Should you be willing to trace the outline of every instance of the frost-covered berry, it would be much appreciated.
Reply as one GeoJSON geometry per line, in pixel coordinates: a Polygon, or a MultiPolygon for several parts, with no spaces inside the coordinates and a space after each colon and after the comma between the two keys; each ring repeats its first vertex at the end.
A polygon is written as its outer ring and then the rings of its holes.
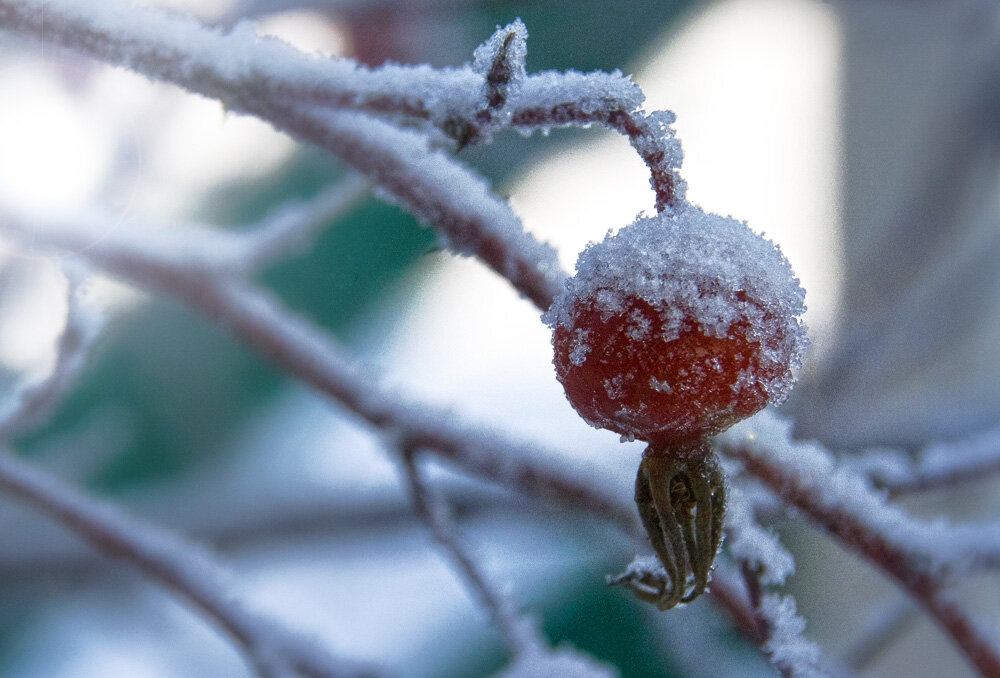
{"type": "Polygon", "coordinates": [[[801,319],[804,294],[786,259],[773,243],[753,233],[745,224],[688,206],[679,213],[642,218],[599,243],[590,245],[580,256],[576,273],[544,318],[553,327],[556,371],[571,404],[590,424],[679,452],[786,397],[807,343],[801,319]]]}
{"type": "Polygon", "coordinates": [[[640,219],[582,252],[574,275],[543,318],[552,328],[556,371],[571,404],[590,424],[649,442],[637,475],[635,497],[639,514],[666,575],[665,583],[655,581],[645,569],[632,569],[609,581],[628,584],[638,596],[665,609],[692,600],[706,590],[711,567],[722,538],[726,491],[724,477],[707,441],[709,436],[787,396],[807,345],[802,317],[804,293],[779,248],[738,221],[706,213],[686,203],[676,211],[640,219]]]}

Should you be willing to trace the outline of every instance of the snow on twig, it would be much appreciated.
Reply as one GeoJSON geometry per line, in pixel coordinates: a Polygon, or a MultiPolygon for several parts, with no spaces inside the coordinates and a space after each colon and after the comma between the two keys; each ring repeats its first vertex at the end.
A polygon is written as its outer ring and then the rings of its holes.
{"type": "MultiPolygon", "coordinates": [[[[649,167],[659,212],[683,203],[684,185],[677,172],[681,159],[680,147],[671,130],[672,113],[642,113],[642,92],[620,73],[547,72],[519,78],[524,28],[509,27],[511,60],[500,59],[512,76],[488,83],[492,68],[484,74],[473,68],[435,69],[425,66],[389,66],[371,70],[349,60],[312,58],[277,40],[259,38],[248,25],[224,34],[187,18],[130,7],[111,0],[96,8],[74,0],[0,0],[0,28],[26,33],[220,100],[229,108],[261,117],[283,130],[335,153],[379,184],[421,218],[433,224],[460,253],[477,255],[544,311],[564,278],[552,250],[529,237],[508,206],[491,195],[484,182],[454,160],[426,146],[428,140],[369,117],[338,114],[330,108],[396,114],[430,120],[444,129],[460,130],[486,110],[493,126],[502,118],[519,130],[600,123],[624,133],[649,167]],[[499,95],[502,116],[481,103],[499,95]],[[393,153],[401,143],[412,155],[393,153]]],[[[489,53],[490,41],[480,54],[489,53]]]]}
{"type": "Polygon", "coordinates": [[[930,444],[915,454],[901,450],[889,449],[871,450],[856,458],[845,458],[845,463],[870,477],[875,485],[894,496],[927,490],[951,487],[967,481],[990,478],[1000,474],[1000,427],[995,427],[965,439],[930,444]]]}
{"type": "MultiPolygon", "coordinates": [[[[467,139],[485,138],[504,125],[526,132],[560,126],[603,124],[624,133],[650,168],[657,209],[664,212],[684,204],[684,184],[678,173],[682,152],[671,130],[672,114],[642,112],[642,93],[622,74],[543,73],[522,76],[522,34],[501,31],[481,50],[477,65],[451,69],[407,65],[368,69],[350,61],[311,58],[274,39],[260,39],[246,23],[225,34],[195,21],[115,2],[90,3],[79,0],[0,0],[0,27],[33,36],[217,99],[233,110],[257,116],[344,159],[423,220],[433,225],[456,252],[477,256],[544,311],[565,278],[552,249],[528,236],[508,204],[495,196],[482,178],[431,144],[427,136],[392,125],[399,117],[423,120],[452,133],[481,118],[482,127],[467,139]]],[[[522,444],[460,423],[448,412],[415,409],[414,403],[376,383],[343,355],[329,337],[284,309],[265,292],[219,275],[217,263],[195,238],[160,252],[124,237],[87,251],[87,259],[129,281],[174,296],[222,325],[287,371],[344,404],[368,423],[419,449],[433,450],[472,473],[532,494],[545,495],[590,510],[635,528],[633,511],[562,470],[549,469],[522,444]],[[186,246],[208,275],[178,253],[186,246]]],[[[727,434],[719,442],[785,502],[796,507],[890,574],[926,606],[985,675],[1000,674],[998,652],[942,592],[944,576],[998,561],[998,529],[920,524],[886,503],[862,477],[836,466],[826,452],[809,445],[791,445],[786,432],[765,415],[752,424],[767,430],[727,434]]],[[[732,525],[746,547],[744,560],[771,567],[778,581],[787,568],[749,516],[737,516],[732,525]]],[[[773,602],[774,625],[794,630],[785,602],[773,602]]],[[[909,477],[937,468],[937,479],[969,473],[954,466],[928,464],[909,477]]],[[[75,234],[52,231],[49,242],[72,248],[75,234]]]]}
{"type": "Polygon", "coordinates": [[[433,539],[449,557],[469,589],[478,597],[479,601],[491,616],[494,624],[510,651],[515,657],[526,651],[528,646],[540,643],[531,622],[523,617],[516,608],[512,599],[491,584],[463,543],[448,506],[428,485],[418,466],[419,462],[413,449],[400,448],[400,456],[405,478],[415,511],[427,527],[433,539]]]}
{"type": "MultiPolygon", "coordinates": [[[[950,570],[961,571],[984,556],[981,543],[984,537],[981,529],[959,529],[941,524],[925,524],[913,519],[897,508],[888,505],[861,476],[837,464],[831,455],[816,443],[796,443],[791,440],[789,424],[765,412],[716,438],[720,450],[742,461],[748,473],[758,478],[787,504],[794,506],[845,544],[868,559],[897,581],[917,599],[948,633],[979,671],[986,676],[1000,675],[1000,650],[944,592],[945,579],[950,570]]],[[[991,557],[994,543],[987,546],[987,556],[991,557]]]]}
{"type": "Polygon", "coordinates": [[[795,600],[789,595],[782,596],[765,592],[762,576],[763,568],[744,560],[738,560],[757,632],[757,642],[763,652],[785,678],[811,678],[828,675],[820,666],[820,651],[818,646],[802,637],[805,627],[805,621],[795,613],[795,600]]]}
{"type": "Polygon", "coordinates": [[[801,636],[805,629],[805,621],[797,615],[794,599],[789,596],[780,596],[776,594],[764,594],[759,608],[761,617],[767,624],[767,639],[763,646],[764,651],[783,674],[792,678],[816,678],[829,675],[819,667],[820,652],[816,645],[801,636]]]}
{"type": "Polygon", "coordinates": [[[233,240],[240,244],[230,265],[237,270],[250,271],[260,268],[271,262],[305,248],[316,232],[334,221],[355,206],[371,189],[370,183],[357,176],[351,176],[338,182],[309,200],[283,205],[268,214],[256,224],[251,225],[247,232],[233,233],[233,240]]]}
{"type": "Polygon", "coordinates": [[[995,523],[973,524],[954,524],[941,520],[928,523],[911,517],[901,509],[888,503],[884,495],[874,490],[867,480],[847,465],[839,464],[831,454],[815,442],[796,442],[791,439],[790,424],[766,412],[735,427],[717,438],[718,446],[728,454],[742,460],[749,472],[774,489],[774,479],[761,472],[761,464],[780,471],[790,490],[808,492],[819,508],[842,515],[857,523],[871,539],[883,540],[907,559],[907,565],[933,576],[953,576],[996,565],[1000,560],[1000,525],[995,523]]]}
{"type": "Polygon", "coordinates": [[[511,664],[499,674],[497,678],[505,678],[546,676],[572,678],[584,677],[597,678],[612,678],[617,672],[581,652],[569,647],[551,648],[533,621],[520,613],[511,598],[498,590],[491,584],[463,543],[447,505],[427,484],[418,466],[419,461],[415,452],[404,447],[401,451],[403,469],[416,511],[428,528],[433,538],[451,558],[465,582],[492,616],[494,623],[512,654],[511,664]]]}
{"type": "Polygon", "coordinates": [[[736,483],[731,483],[728,489],[727,498],[726,528],[727,543],[734,558],[756,571],[763,584],[783,584],[795,569],[795,562],[792,556],[782,545],[776,536],[760,525],[754,516],[753,506],[746,492],[736,483]]]}
{"type": "MultiPolygon", "coordinates": [[[[134,229],[121,228],[79,255],[116,277],[176,299],[209,318],[279,366],[285,372],[316,388],[368,423],[411,448],[435,452],[467,472],[532,496],[542,497],[574,509],[591,511],[623,527],[629,534],[641,534],[632,505],[602,489],[601,484],[560,462],[558,470],[544,460],[558,459],[561,455],[483,427],[464,423],[451,411],[421,403],[386,385],[372,371],[350,359],[333,337],[283,307],[280,301],[263,290],[216,271],[201,271],[190,268],[187,248],[180,257],[153,233],[140,237],[125,235],[134,229]]],[[[14,215],[0,213],[0,231],[16,237],[31,238],[34,244],[66,249],[79,249],[80,242],[87,242],[92,229],[101,228],[98,220],[84,221],[75,229],[66,224],[46,225],[20,222],[14,215]]],[[[192,238],[181,238],[187,247],[196,246],[192,238]]]]}
{"type": "Polygon", "coordinates": [[[469,143],[489,141],[493,132],[503,128],[510,117],[506,107],[511,96],[517,92],[526,76],[525,68],[527,29],[519,19],[509,25],[498,29],[492,37],[475,50],[472,69],[484,77],[484,103],[473,119],[456,122],[450,136],[455,137],[460,149],[469,143]]]}
{"type": "Polygon", "coordinates": [[[381,186],[386,195],[403,204],[423,221],[433,225],[458,253],[476,255],[537,305],[547,308],[564,276],[553,249],[529,236],[508,204],[493,195],[484,179],[442,151],[430,147],[428,136],[404,130],[366,114],[315,106],[345,106],[356,100],[396,101],[388,92],[417,98],[417,107],[430,117],[433,111],[445,121],[475,115],[484,78],[468,67],[436,70],[424,65],[370,70],[347,60],[321,60],[307,56],[278,40],[258,38],[248,25],[225,35],[188,18],[128,6],[112,0],[97,6],[70,0],[0,0],[0,27],[34,35],[48,42],[66,46],[94,57],[220,100],[231,110],[258,116],[292,135],[330,151],[381,186]]]}
{"type": "Polygon", "coordinates": [[[103,321],[99,311],[87,300],[77,273],[68,274],[67,314],[64,328],[59,338],[55,363],[51,372],[40,382],[22,387],[16,394],[11,407],[0,419],[0,441],[6,441],[42,422],[58,404],[71,386],[84,365],[91,346],[100,332],[103,321]]]}
{"type": "Polygon", "coordinates": [[[247,97],[263,100],[286,101],[383,113],[404,114],[432,119],[461,113],[472,116],[477,108],[481,76],[468,67],[453,68],[389,65],[374,70],[349,59],[330,59],[309,55],[276,38],[257,36],[251,23],[241,23],[228,32],[205,26],[192,18],[155,9],[139,7],[117,0],[94,3],[78,0],[3,0],[0,4],[0,27],[78,50],[96,59],[133,70],[156,80],[170,82],[227,103],[247,97]]]}
{"type": "Polygon", "coordinates": [[[228,574],[204,551],[159,527],[128,516],[114,505],[83,493],[51,477],[7,450],[0,448],[0,489],[29,503],[61,523],[108,556],[124,560],[141,570],[146,576],[189,600],[216,623],[242,647],[248,659],[262,677],[287,676],[291,669],[308,678],[324,678],[373,676],[378,675],[370,668],[335,658],[310,640],[294,634],[280,624],[246,607],[233,592],[228,574]]]}
{"type": "Polygon", "coordinates": [[[508,203],[495,196],[485,180],[440,150],[432,148],[426,137],[359,113],[337,113],[284,105],[274,105],[261,112],[262,117],[280,119],[282,128],[299,138],[331,151],[363,173],[382,188],[381,195],[403,205],[424,222],[433,225],[448,247],[458,254],[474,256],[511,283],[519,292],[542,309],[550,305],[565,277],[553,248],[528,235],[508,203]]]}

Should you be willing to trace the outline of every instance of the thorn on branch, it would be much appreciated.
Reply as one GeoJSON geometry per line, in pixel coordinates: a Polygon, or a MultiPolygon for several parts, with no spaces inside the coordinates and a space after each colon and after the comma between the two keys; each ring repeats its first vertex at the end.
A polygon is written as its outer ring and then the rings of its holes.
{"type": "Polygon", "coordinates": [[[527,29],[521,20],[517,19],[507,26],[498,29],[493,36],[477,49],[474,55],[473,70],[484,76],[483,106],[475,114],[473,118],[450,123],[449,133],[457,140],[459,150],[472,143],[488,141],[492,132],[504,125],[503,111],[512,91],[526,76],[525,66],[527,29]]]}

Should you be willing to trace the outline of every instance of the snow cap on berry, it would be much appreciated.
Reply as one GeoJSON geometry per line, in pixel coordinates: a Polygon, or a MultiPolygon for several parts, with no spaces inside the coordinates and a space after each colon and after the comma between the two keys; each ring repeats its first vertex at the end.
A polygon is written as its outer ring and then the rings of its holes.
{"type": "Polygon", "coordinates": [[[804,293],[786,258],[775,244],[750,230],[745,222],[708,213],[687,203],[677,211],[641,218],[599,243],[592,243],[578,256],[577,271],[542,319],[556,331],[557,371],[571,402],[590,423],[647,440],[676,425],[678,431],[714,433],[769,403],[778,403],[786,399],[808,343],[801,316],[804,311],[804,293]],[[721,392],[721,377],[688,376],[694,370],[739,373],[721,392]],[[703,364],[675,367],[663,355],[675,355],[681,360],[704,356],[703,364]],[[748,347],[754,356],[739,355],[727,363],[726,346],[748,347]],[[671,383],[656,372],[668,372],[687,392],[673,394],[671,383]],[[632,373],[610,374],[614,361],[621,360],[632,373]],[[701,415],[716,406],[725,411],[714,417],[701,415]],[[714,394],[697,393],[700,384],[716,389],[714,394]],[[634,374],[648,366],[653,374],[634,374]],[[647,412],[624,411],[637,406],[647,412]]]}

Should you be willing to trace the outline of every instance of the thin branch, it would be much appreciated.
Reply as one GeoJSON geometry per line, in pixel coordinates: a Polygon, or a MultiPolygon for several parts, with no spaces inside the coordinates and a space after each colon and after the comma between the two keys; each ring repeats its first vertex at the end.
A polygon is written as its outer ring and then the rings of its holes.
{"type": "Polygon", "coordinates": [[[910,599],[902,599],[878,611],[862,628],[857,635],[857,641],[844,653],[843,664],[856,672],[869,669],[876,659],[915,624],[918,618],[918,609],[910,599]]]}
{"type": "Polygon", "coordinates": [[[412,213],[436,229],[450,249],[458,254],[475,256],[541,309],[547,309],[560,290],[565,276],[552,246],[539,242],[527,233],[507,202],[495,197],[484,180],[441,151],[431,147],[425,137],[359,113],[334,113],[281,104],[263,107],[250,101],[247,111],[272,121],[297,138],[329,150],[382,187],[384,195],[405,204],[412,213]]]}
{"type": "Polygon", "coordinates": [[[952,554],[941,554],[941,550],[951,551],[947,538],[948,529],[918,524],[871,493],[860,478],[834,466],[832,459],[812,445],[790,443],[787,439],[788,427],[758,416],[755,429],[748,425],[737,432],[723,434],[717,441],[726,453],[741,460],[747,472],[756,477],[787,503],[796,507],[854,551],[862,555],[898,582],[933,616],[983,676],[1000,676],[1000,650],[943,591],[941,558],[952,554]]]}
{"type": "Polygon", "coordinates": [[[892,498],[914,493],[957,486],[971,481],[988,480],[1000,474],[1000,429],[995,427],[965,439],[932,444],[916,453],[893,449],[882,449],[872,450],[858,457],[848,457],[845,461],[850,467],[870,477],[874,485],[888,492],[892,498]]]}
{"type": "Polygon", "coordinates": [[[357,176],[349,176],[307,201],[283,205],[269,213],[246,231],[231,234],[239,246],[233,256],[232,266],[236,270],[243,273],[261,268],[273,261],[305,248],[318,231],[335,221],[357,205],[371,190],[371,183],[357,176]]]}
{"type": "MultiPolygon", "coordinates": [[[[307,109],[312,104],[429,119],[443,129],[458,129],[481,113],[479,91],[490,93],[489,76],[467,67],[456,69],[390,66],[372,70],[347,60],[319,60],[304,55],[278,40],[258,38],[248,26],[225,35],[188,19],[107,1],[99,13],[65,0],[0,0],[0,26],[71,48],[97,58],[220,100],[230,109],[253,114],[298,137],[329,150],[381,185],[422,219],[434,224],[458,252],[478,256],[544,311],[549,306],[564,277],[553,251],[528,236],[508,205],[492,196],[482,180],[454,160],[427,147],[426,139],[373,119],[307,109]],[[401,143],[407,153],[395,152],[401,143]]],[[[626,135],[649,168],[659,212],[682,203],[685,187],[677,172],[681,159],[680,147],[671,130],[672,113],[641,113],[642,92],[620,73],[545,73],[525,77],[513,101],[502,103],[511,125],[522,130],[602,123],[626,135]]]]}
{"type": "Polygon", "coordinates": [[[674,120],[674,114],[665,111],[648,114],[623,107],[614,106],[617,102],[610,101],[599,107],[582,106],[576,102],[563,102],[547,105],[521,108],[512,114],[511,126],[525,131],[541,128],[546,129],[554,127],[577,126],[599,123],[628,137],[630,143],[651,170],[650,184],[655,194],[656,210],[660,212],[682,205],[686,194],[686,183],[678,173],[682,157],[681,148],[670,126],[674,120]]]}
{"type": "Polygon", "coordinates": [[[53,369],[43,380],[20,390],[13,405],[0,419],[0,441],[6,441],[40,423],[62,399],[75,380],[85,363],[91,346],[100,332],[102,321],[98,311],[90,306],[81,296],[80,283],[76,275],[68,275],[67,280],[69,287],[67,297],[67,314],[64,328],[58,340],[56,359],[53,369]]]}
{"type": "Polygon", "coordinates": [[[757,592],[761,595],[759,603],[755,606],[756,615],[761,624],[765,641],[762,648],[772,663],[782,675],[791,678],[818,678],[829,674],[820,667],[820,652],[818,646],[801,636],[805,629],[805,621],[797,614],[794,600],[791,596],[757,592]]]}
{"type": "Polygon", "coordinates": [[[511,599],[492,586],[471,555],[467,552],[449,509],[440,496],[433,492],[420,472],[415,453],[411,450],[402,449],[400,456],[405,478],[416,513],[428,528],[433,539],[452,560],[461,577],[492,617],[493,622],[512,655],[517,656],[525,652],[529,645],[541,644],[531,625],[519,612],[511,599]]]}
{"type": "Polygon", "coordinates": [[[0,449],[0,489],[29,503],[67,527],[109,557],[122,559],[140,569],[146,576],[186,598],[213,620],[243,648],[247,657],[261,676],[287,675],[287,669],[293,669],[308,678],[332,678],[342,676],[376,676],[372,669],[334,658],[311,641],[293,634],[280,624],[247,608],[233,593],[228,576],[207,553],[156,526],[125,515],[116,506],[85,494],[53,478],[6,450],[0,449]]]}
{"type": "MultiPolygon", "coordinates": [[[[335,400],[362,420],[412,448],[432,451],[471,474],[529,495],[544,498],[576,510],[589,510],[621,526],[632,535],[642,534],[632,506],[562,465],[557,469],[544,462],[561,456],[531,443],[510,438],[498,432],[460,422],[452,412],[418,402],[385,385],[372,372],[349,358],[333,337],[283,307],[278,299],[254,286],[234,280],[226,273],[189,267],[186,248],[181,255],[158,242],[157,234],[129,235],[130,230],[142,234],[142,229],[122,228],[79,255],[103,270],[131,283],[175,298],[230,332],[237,339],[262,354],[286,372],[335,400]]],[[[32,239],[32,243],[77,251],[95,228],[104,232],[100,219],[77,219],[74,226],[51,227],[21,222],[14,216],[0,213],[0,229],[12,236],[32,239]]]]}
{"type": "Polygon", "coordinates": [[[739,568],[747,592],[750,608],[753,612],[758,631],[762,638],[766,639],[770,638],[771,630],[768,622],[761,613],[761,607],[764,593],[764,589],[761,579],[762,567],[751,565],[745,561],[738,560],[739,568]]]}
{"type": "Polygon", "coordinates": [[[758,648],[762,648],[766,638],[762,636],[755,612],[751,606],[746,593],[740,585],[737,575],[728,567],[721,563],[717,563],[713,571],[711,584],[708,592],[713,600],[730,619],[734,627],[738,631],[752,644],[758,648]]]}
{"type": "Polygon", "coordinates": [[[795,570],[795,560],[780,542],[775,535],[760,525],[755,516],[755,506],[750,495],[738,482],[731,482],[727,494],[727,508],[725,522],[725,530],[728,547],[734,558],[744,567],[753,571],[763,584],[784,584],[786,580],[795,570]]]}

